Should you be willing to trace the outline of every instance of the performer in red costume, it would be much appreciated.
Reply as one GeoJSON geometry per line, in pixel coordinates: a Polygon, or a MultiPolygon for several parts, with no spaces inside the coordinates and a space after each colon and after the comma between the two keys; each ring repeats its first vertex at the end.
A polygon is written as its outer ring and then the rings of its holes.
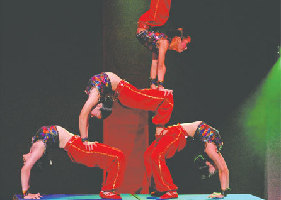
{"type": "Polygon", "coordinates": [[[174,184],[169,170],[166,164],[166,158],[170,158],[178,151],[182,150],[185,146],[187,137],[191,137],[202,142],[205,154],[197,157],[195,161],[202,174],[205,177],[210,177],[218,168],[221,187],[221,193],[214,193],[209,196],[211,198],[224,198],[229,190],[229,172],[225,161],[220,152],[223,144],[218,131],[202,121],[197,121],[192,123],[186,123],[170,126],[164,129],[160,134],[156,134],[156,140],[149,146],[144,155],[144,159],[145,163],[148,181],[149,182],[151,176],[153,175],[156,187],[156,191],[151,193],[152,196],[160,196],[160,199],[169,199],[178,197],[177,191],[178,187],[174,184]]]}
{"type": "Polygon", "coordinates": [[[165,57],[167,50],[174,50],[180,53],[187,49],[187,44],[190,43],[191,39],[189,36],[183,36],[183,28],[178,28],[177,30],[167,31],[163,31],[158,29],[166,23],[169,17],[170,8],[171,4],[171,0],[151,0],[150,9],[146,12],[139,18],[136,36],[139,41],[142,44],[152,52],[152,59],[150,79],[152,89],[160,88],[164,88],[164,78],[166,71],[165,61],[165,57]]]}
{"type": "Polygon", "coordinates": [[[29,193],[28,191],[30,187],[29,183],[30,177],[30,172],[33,167],[35,163],[39,163],[42,157],[47,154],[50,149],[55,148],[63,148],[71,159],[74,162],[85,165],[88,167],[95,167],[97,166],[103,169],[107,172],[107,177],[103,184],[100,194],[100,198],[111,199],[122,199],[120,195],[114,192],[120,185],[124,175],[125,165],[125,158],[123,152],[116,148],[111,147],[107,145],[96,142],[90,142],[92,149],[86,149],[82,142],[80,137],[69,132],[65,129],[59,126],[43,126],[38,130],[36,134],[32,139],[32,145],[29,153],[23,155],[24,164],[21,170],[21,183],[22,187],[23,195],[25,199],[38,199],[41,197],[40,193],[34,194],[29,193]]]}
{"type": "Polygon", "coordinates": [[[81,111],[79,118],[79,127],[82,140],[86,146],[87,144],[88,136],[89,116],[95,117],[100,119],[104,119],[106,117],[112,112],[111,108],[113,100],[118,99],[119,102],[126,107],[139,109],[156,112],[151,121],[157,126],[156,132],[162,131],[164,125],[169,121],[173,108],[173,95],[171,90],[167,90],[165,89],[161,91],[160,90],[144,89],[138,89],[129,83],[123,80],[115,74],[111,72],[105,72],[95,75],[89,80],[89,85],[85,91],[88,95],[88,99],[85,103],[81,111]]]}

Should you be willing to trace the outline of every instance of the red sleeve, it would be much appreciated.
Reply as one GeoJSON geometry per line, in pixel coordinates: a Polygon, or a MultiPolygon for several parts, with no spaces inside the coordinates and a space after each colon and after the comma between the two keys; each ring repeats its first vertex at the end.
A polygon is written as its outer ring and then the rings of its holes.
{"type": "Polygon", "coordinates": [[[150,9],[146,12],[140,17],[138,22],[139,24],[142,23],[151,26],[161,26],[165,24],[169,17],[170,8],[171,4],[171,0],[151,0],[150,9]]]}

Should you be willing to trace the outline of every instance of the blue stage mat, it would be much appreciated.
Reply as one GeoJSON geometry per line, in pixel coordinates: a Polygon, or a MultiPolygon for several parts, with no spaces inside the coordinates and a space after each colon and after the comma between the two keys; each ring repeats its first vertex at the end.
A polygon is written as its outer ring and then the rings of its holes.
{"type": "MultiPolygon", "coordinates": [[[[96,194],[54,194],[50,195],[44,195],[41,199],[62,200],[73,200],[77,199],[84,200],[97,200],[102,199],[96,194]]],[[[258,197],[254,196],[250,194],[229,194],[228,196],[223,199],[226,200],[265,200],[258,197]]],[[[179,194],[178,200],[210,200],[210,198],[208,198],[209,194],[179,194]]],[[[154,200],[158,198],[154,197],[149,196],[151,195],[138,194],[121,194],[122,199],[125,200],[150,200],[148,199],[154,200]]],[[[13,200],[24,200],[21,195],[15,195],[13,200]]]]}

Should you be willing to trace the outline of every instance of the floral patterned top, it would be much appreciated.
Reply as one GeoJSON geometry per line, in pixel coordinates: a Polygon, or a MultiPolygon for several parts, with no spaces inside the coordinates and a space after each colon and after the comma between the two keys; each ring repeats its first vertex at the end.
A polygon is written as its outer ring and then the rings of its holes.
{"type": "Polygon", "coordinates": [[[96,87],[98,90],[100,94],[100,102],[102,103],[108,94],[109,96],[113,95],[113,93],[111,83],[109,78],[107,74],[103,72],[101,73],[93,76],[89,79],[89,83],[85,91],[88,96],[90,92],[90,90],[94,87],[96,87]]]}
{"type": "Polygon", "coordinates": [[[43,126],[39,129],[38,130],[34,137],[32,139],[32,143],[34,143],[39,140],[42,140],[46,145],[51,144],[59,144],[59,134],[57,130],[57,127],[53,125],[54,126],[43,126]]]}
{"type": "Polygon", "coordinates": [[[202,122],[198,127],[195,133],[195,135],[194,137],[204,143],[211,143],[213,142],[217,147],[218,151],[222,150],[223,142],[218,130],[217,130],[204,122],[202,122]]]}

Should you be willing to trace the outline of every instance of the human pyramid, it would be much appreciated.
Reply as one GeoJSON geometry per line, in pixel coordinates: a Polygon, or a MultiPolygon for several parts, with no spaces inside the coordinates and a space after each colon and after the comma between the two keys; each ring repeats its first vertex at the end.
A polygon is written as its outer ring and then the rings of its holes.
{"type": "Polygon", "coordinates": [[[153,176],[155,184],[155,190],[151,192],[151,196],[157,196],[161,199],[169,199],[178,198],[178,186],[175,185],[169,170],[166,164],[166,159],[172,157],[178,151],[182,150],[185,146],[186,138],[189,137],[199,141],[204,150],[194,159],[195,163],[203,178],[208,178],[218,171],[221,188],[221,192],[215,192],[208,197],[213,198],[224,198],[227,194],[229,190],[229,172],[225,161],[220,151],[223,145],[221,137],[217,130],[203,121],[197,121],[190,123],[183,123],[166,127],[165,125],[169,122],[174,105],[173,96],[173,91],[164,88],[164,78],[166,70],[165,61],[165,55],[168,50],[174,50],[180,53],[187,49],[187,46],[192,39],[188,36],[184,36],[183,29],[179,28],[168,33],[157,31],[157,29],[165,24],[169,17],[171,0],[163,0],[161,1],[151,0],[150,9],[139,18],[136,36],[139,41],[152,52],[152,59],[150,79],[151,88],[139,89],[135,87],[112,72],[103,72],[91,77],[85,91],[88,97],[79,115],[79,126],[80,136],[71,133],[59,125],[45,126],[40,128],[32,139],[32,145],[29,153],[23,155],[24,164],[21,170],[21,182],[24,199],[40,199],[40,193],[33,194],[28,192],[29,188],[30,173],[33,166],[52,148],[63,148],[71,159],[74,162],[82,164],[88,167],[99,167],[107,172],[107,177],[102,186],[100,193],[100,197],[106,199],[122,199],[120,195],[116,192],[122,183],[126,165],[124,153],[119,149],[97,142],[89,142],[88,137],[89,117],[93,117],[99,119],[104,119],[112,113],[112,109],[113,101],[118,100],[119,103],[129,108],[140,109],[153,112],[152,123],[156,125],[155,139],[146,150],[144,154],[144,162],[146,170],[146,177],[148,182],[153,176]]]}

